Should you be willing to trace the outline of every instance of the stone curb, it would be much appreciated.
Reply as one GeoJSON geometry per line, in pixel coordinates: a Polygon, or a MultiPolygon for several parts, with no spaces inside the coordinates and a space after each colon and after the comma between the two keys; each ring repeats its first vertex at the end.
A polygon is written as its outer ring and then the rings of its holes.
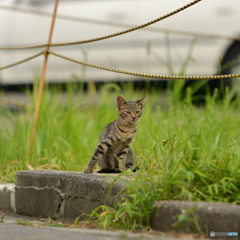
{"type": "Polygon", "coordinates": [[[152,214],[151,219],[151,226],[153,230],[163,231],[167,231],[171,230],[189,232],[202,232],[209,236],[210,231],[219,232],[238,232],[240,235],[240,206],[231,204],[220,203],[204,202],[173,201],[156,201],[153,206],[160,209],[152,214]],[[178,220],[177,216],[181,215],[182,213],[182,217],[186,219],[183,223],[179,223],[179,226],[174,228],[173,225],[178,220]]]}
{"type": "MultiPolygon", "coordinates": [[[[110,177],[99,174],[87,174],[74,172],[43,170],[35,171],[19,171],[16,175],[16,186],[13,184],[0,184],[0,210],[7,211],[22,215],[38,217],[68,220],[74,220],[80,216],[84,219],[86,214],[90,214],[97,207],[104,204],[113,207],[116,201],[121,197],[121,193],[124,189],[124,184],[118,181],[114,182],[110,177]],[[106,203],[104,202],[108,193],[109,195],[106,203]]],[[[181,232],[192,232],[199,229],[208,236],[210,231],[221,232],[238,232],[240,235],[240,207],[232,204],[203,202],[171,201],[158,201],[153,204],[158,209],[151,215],[151,226],[153,230],[162,231],[169,231],[173,230],[181,232]],[[179,226],[174,229],[173,224],[177,222],[180,213],[185,221],[179,222],[179,226]]]]}
{"type": "Polygon", "coordinates": [[[30,216],[49,217],[56,219],[74,220],[82,214],[82,219],[87,217],[83,215],[89,214],[99,206],[105,204],[105,200],[108,193],[109,188],[112,187],[111,191],[108,197],[106,204],[112,208],[117,199],[116,197],[123,187],[123,186],[120,182],[116,182],[112,185],[113,180],[112,180],[107,177],[100,174],[87,174],[74,172],[43,170],[36,171],[19,171],[16,175],[16,185],[15,189],[16,193],[15,197],[17,213],[20,214],[30,216]]]}
{"type": "Polygon", "coordinates": [[[0,210],[7,211],[10,213],[16,213],[15,202],[15,184],[0,184],[0,210]]]}

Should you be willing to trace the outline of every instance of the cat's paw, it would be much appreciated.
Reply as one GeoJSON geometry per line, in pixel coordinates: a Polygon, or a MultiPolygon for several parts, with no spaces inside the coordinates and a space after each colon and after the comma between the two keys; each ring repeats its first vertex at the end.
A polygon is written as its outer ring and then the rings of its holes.
{"type": "Polygon", "coordinates": [[[133,172],[137,172],[135,171],[139,170],[139,168],[140,167],[136,166],[132,169],[133,172]]]}
{"type": "Polygon", "coordinates": [[[134,172],[135,172],[140,169],[139,168],[138,166],[133,166],[129,168],[126,169],[131,171],[134,172]]]}
{"type": "Polygon", "coordinates": [[[84,171],[84,173],[93,173],[93,169],[89,168],[85,168],[84,171]]]}

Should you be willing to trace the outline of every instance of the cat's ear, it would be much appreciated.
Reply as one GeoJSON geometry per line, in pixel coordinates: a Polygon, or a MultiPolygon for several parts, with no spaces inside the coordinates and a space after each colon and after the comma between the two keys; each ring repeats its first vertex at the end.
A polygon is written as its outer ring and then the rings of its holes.
{"type": "Polygon", "coordinates": [[[142,106],[140,107],[143,107],[145,101],[148,96],[146,96],[141,99],[136,101],[137,104],[142,106]]]}
{"type": "Polygon", "coordinates": [[[127,105],[127,103],[123,97],[119,96],[117,98],[117,105],[119,110],[121,110],[123,106],[127,105]]]}

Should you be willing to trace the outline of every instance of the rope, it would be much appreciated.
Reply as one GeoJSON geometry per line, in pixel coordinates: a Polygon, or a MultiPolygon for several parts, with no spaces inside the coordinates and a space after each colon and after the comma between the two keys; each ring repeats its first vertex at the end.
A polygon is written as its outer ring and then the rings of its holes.
{"type": "Polygon", "coordinates": [[[122,35],[148,26],[158,22],[169,17],[174,15],[194,5],[203,0],[196,0],[192,2],[172,12],[161,17],[156,19],[149,22],[136,27],[131,28],[120,32],[108,35],[101,37],[85,40],[79,41],[62,43],[48,44],[44,44],[31,46],[23,47],[0,47],[0,50],[14,50],[38,48],[49,46],[53,47],[62,46],[72,45],[83,44],[98,41],[103,40],[114,37],[122,35]]]}
{"type": "Polygon", "coordinates": [[[12,67],[28,61],[37,57],[43,54],[45,56],[51,54],[57,57],[73,62],[86,66],[108,71],[113,72],[129,75],[141,77],[155,78],[158,79],[170,79],[175,80],[179,79],[192,80],[204,80],[209,79],[213,80],[220,79],[239,78],[240,74],[219,75],[209,76],[180,76],[162,75],[158,75],[142,73],[133,72],[115,69],[100,66],[88,63],[70,58],[56,53],[51,51],[42,51],[42,52],[20,61],[0,68],[0,71],[4,69],[12,67]]]}
{"type": "Polygon", "coordinates": [[[26,62],[39,56],[45,53],[43,52],[45,51],[43,51],[35,55],[33,55],[33,56],[20,61],[3,67],[0,67],[0,71],[4,69],[6,69],[20,64],[26,62]]]}
{"type": "MultiPolygon", "coordinates": [[[[215,34],[199,32],[193,32],[174,29],[170,29],[151,27],[149,28],[145,28],[143,29],[144,31],[161,33],[169,33],[178,35],[191,36],[195,36],[203,38],[222,39],[234,41],[240,41],[240,38],[238,37],[231,36],[219,34],[215,34]]],[[[122,23],[109,21],[97,20],[92,19],[66,15],[58,14],[57,17],[59,19],[81,22],[97,25],[110,26],[115,27],[128,28],[132,28],[133,24],[122,23]]],[[[2,9],[12,11],[16,11],[29,14],[38,15],[46,17],[52,17],[52,14],[50,13],[40,11],[31,9],[26,9],[0,5],[0,9],[2,9]]]]}
{"type": "Polygon", "coordinates": [[[240,76],[240,74],[219,75],[211,76],[180,76],[158,75],[142,73],[131,72],[127,71],[114,69],[100,66],[84,62],[69,58],[65,56],[49,51],[48,53],[66,60],[77,63],[82,65],[99,69],[114,72],[124,74],[141,77],[145,77],[163,79],[176,79],[195,80],[199,80],[212,79],[210,80],[220,79],[239,78],[240,76]]]}

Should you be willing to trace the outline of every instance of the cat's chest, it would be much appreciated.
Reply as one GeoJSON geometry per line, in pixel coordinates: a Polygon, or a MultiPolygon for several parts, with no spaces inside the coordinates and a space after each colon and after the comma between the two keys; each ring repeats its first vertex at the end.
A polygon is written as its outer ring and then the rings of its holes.
{"type": "Polygon", "coordinates": [[[112,147],[110,148],[115,149],[120,147],[121,149],[125,147],[130,145],[132,141],[135,134],[135,133],[133,134],[122,134],[120,138],[121,139],[119,139],[113,143],[112,147]]]}
{"type": "Polygon", "coordinates": [[[122,144],[126,143],[130,143],[134,137],[136,133],[136,132],[132,133],[122,133],[121,135],[121,139],[120,140],[122,144]]]}
{"type": "Polygon", "coordinates": [[[121,140],[116,142],[112,145],[110,149],[113,151],[119,152],[120,151],[126,147],[131,145],[132,139],[133,138],[127,138],[125,139],[121,139],[121,140]]]}
{"type": "Polygon", "coordinates": [[[119,128],[117,132],[117,134],[121,137],[121,141],[124,142],[128,141],[128,139],[129,139],[132,138],[130,139],[134,138],[135,135],[137,130],[136,128],[130,129],[123,128],[119,128]]]}

